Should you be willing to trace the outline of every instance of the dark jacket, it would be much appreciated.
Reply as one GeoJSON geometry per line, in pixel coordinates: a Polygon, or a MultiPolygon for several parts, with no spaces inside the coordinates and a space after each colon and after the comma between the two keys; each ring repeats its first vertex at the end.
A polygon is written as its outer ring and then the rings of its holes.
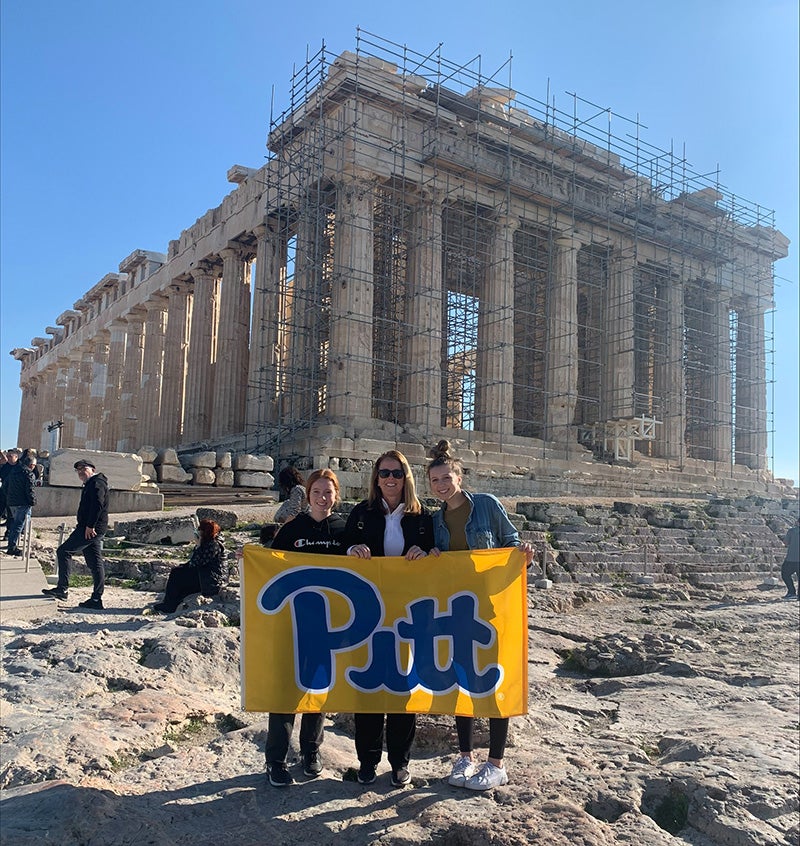
{"type": "MultiPolygon", "coordinates": [[[[364,543],[368,546],[373,556],[384,556],[384,538],[386,519],[382,508],[370,508],[366,499],[354,507],[348,518],[345,530],[345,550],[356,544],[364,543]]],[[[421,514],[404,514],[401,520],[401,527],[404,539],[403,555],[412,546],[417,545],[427,553],[434,547],[433,522],[430,514],[424,507],[421,514]]]]}
{"type": "Polygon", "coordinates": [[[344,543],[345,523],[340,514],[334,514],[320,522],[315,521],[308,512],[303,512],[280,527],[272,543],[272,549],[296,552],[345,555],[347,548],[344,543]]]}
{"type": "Polygon", "coordinates": [[[223,544],[215,538],[207,542],[199,544],[193,552],[189,561],[183,566],[197,570],[200,590],[205,596],[213,596],[219,593],[220,589],[227,581],[227,567],[225,563],[225,552],[223,544]]]}
{"type": "Polygon", "coordinates": [[[77,513],[77,520],[78,528],[93,528],[98,536],[102,536],[108,529],[108,485],[106,476],[101,473],[94,473],[83,486],[81,497],[77,513]]]}
{"type": "Polygon", "coordinates": [[[21,506],[31,507],[37,502],[34,491],[35,476],[31,469],[18,462],[11,470],[3,482],[5,493],[6,505],[11,508],[21,506]]]}

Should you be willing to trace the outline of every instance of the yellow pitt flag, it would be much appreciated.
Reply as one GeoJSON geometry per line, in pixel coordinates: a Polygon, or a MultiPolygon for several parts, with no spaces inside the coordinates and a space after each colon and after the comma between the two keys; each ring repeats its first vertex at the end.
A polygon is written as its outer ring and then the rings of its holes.
{"type": "Polygon", "coordinates": [[[241,616],[242,707],[249,711],[292,712],[431,713],[502,718],[527,713],[527,648],[526,571],[522,553],[516,548],[451,552],[410,562],[401,557],[361,558],[284,552],[246,544],[242,563],[241,616]]]}

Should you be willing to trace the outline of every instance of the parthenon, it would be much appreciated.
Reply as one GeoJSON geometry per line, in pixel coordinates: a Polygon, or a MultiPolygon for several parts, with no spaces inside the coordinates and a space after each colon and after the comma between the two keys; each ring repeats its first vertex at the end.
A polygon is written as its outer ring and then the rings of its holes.
{"type": "Polygon", "coordinates": [[[475,471],[507,478],[522,494],[546,479],[557,489],[577,474],[616,490],[632,484],[644,490],[659,473],[676,489],[705,477],[710,491],[722,478],[739,487],[768,486],[768,314],[773,307],[773,263],[787,255],[788,242],[764,207],[738,199],[713,179],[693,173],[683,158],[644,143],[633,121],[615,136],[610,111],[572,96],[570,113],[510,89],[510,66],[485,77],[474,62],[458,66],[436,51],[426,56],[359,31],[356,49],[331,58],[323,47],[291,79],[286,110],[270,120],[267,163],[258,169],[234,165],[227,175],[236,188],[159,253],[136,248],[30,343],[11,352],[22,363],[19,444],[45,446],[59,422],[61,446],[131,452],[146,444],[186,451],[227,445],[325,467],[370,458],[395,445],[421,465],[425,446],[445,435],[460,445],[475,471]]]}

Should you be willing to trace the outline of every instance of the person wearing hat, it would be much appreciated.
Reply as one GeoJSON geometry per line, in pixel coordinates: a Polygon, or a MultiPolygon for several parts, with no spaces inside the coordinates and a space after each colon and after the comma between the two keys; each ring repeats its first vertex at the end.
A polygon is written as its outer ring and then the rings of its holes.
{"type": "Polygon", "coordinates": [[[58,565],[58,581],[56,587],[42,591],[45,595],[56,599],[67,600],[72,555],[81,551],[93,578],[93,590],[90,598],[77,604],[84,609],[103,610],[102,596],[104,591],[105,568],[102,552],[102,538],[108,527],[108,483],[105,475],[97,472],[94,464],[89,459],[81,459],[75,462],[74,467],[83,486],[77,514],[77,526],[66,540],[58,547],[56,554],[58,565]]]}

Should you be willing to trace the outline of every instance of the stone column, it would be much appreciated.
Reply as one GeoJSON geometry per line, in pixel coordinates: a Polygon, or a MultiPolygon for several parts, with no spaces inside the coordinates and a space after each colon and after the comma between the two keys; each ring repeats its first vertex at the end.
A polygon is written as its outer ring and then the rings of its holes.
{"type": "Polygon", "coordinates": [[[182,443],[189,443],[206,440],[210,436],[211,413],[214,379],[214,363],[216,354],[217,286],[216,271],[210,263],[202,262],[191,273],[194,283],[192,302],[189,346],[187,359],[186,400],[182,443]]]}
{"type": "Polygon", "coordinates": [[[766,353],[765,346],[764,312],[755,301],[745,302],[738,314],[738,327],[736,343],[736,430],[735,437],[736,463],[758,470],[767,469],[767,425],[766,353]]]}
{"type": "Polygon", "coordinates": [[[277,420],[279,346],[278,329],[280,288],[285,274],[287,245],[285,237],[277,230],[278,222],[269,221],[256,227],[253,231],[257,238],[257,248],[251,336],[247,388],[246,422],[248,430],[253,431],[265,422],[273,422],[277,420]]]}
{"type": "Polygon", "coordinates": [[[573,233],[565,233],[554,241],[553,277],[548,292],[548,308],[545,389],[545,440],[568,443],[573,440],[571,428],[573,424],[577,398],[578,361],[577,312],[577,253],[582,244],[573,233]]]}
{"type": "MultiPolygon", "coordinates": [[[[59,356],[56,362],[56,373],[54,383],[54,393],[51,405],[52,422],[56,423],[61,421],[63,425],[65,414],[66,396],[68,384],[69,366],[69,358],[65,356],[59,356]]],[[[64,445],[64,431],[62,426],[56,442],[64,445]]]]}
{"type": "Polygon", "coordinates": [[[98,450],[102,449],[103,439],[103,421],[106,402],[107,376],[110,334],[109,330],[100,330],[93,339],[94,349],[91,364],[91,381],[89,390],[88,409],[88,426],[86,444],[87,449],[98,450]]]}
{"type": "Polygon", "coordinates": [[[78,379],[75,389],[75,414],[73,438],[73,447],[78,448],[86,448],[88,439],[90,408],[90,391],[93,379],[94,338],[84,342],[80,348],[81,357],[78,366],[78,379]]]}
{"type": "Polygon", "coordinates": [[[174,447],[181,441],[184,406],[187,356],[189,332],[189,289],[187,284],[180,282],[173,282],[169,287],[168,319],[165,337],[161,391],[160,422],[155,445],[161,447],[174,447]]]}
{"type": "Polygon", "coordinates": [[[160,428],[161,402],[161,387],[163,375],[165,335],[167,328],[167,319],[168,298],[159,292],[145,303],[146,317],[140,391],[140,422],[137,433],[139,441],[136,445],[137,449],[143,445],[153,445],[160,428]]]}
{"type": "Polygon", "coordinates": [[[62,430],[62,447],[71,448],[78,446],[75,435],[78,409],[78,398],[77,394],[79,385],[82,354],[79,347],[74,347],[68,354],[68,365],[64,409],[64,426],[62,430]]]}
{"type": "Polygon", "coordinates": [[[211,419],[211,437],[221,437],[244,432],[248,365],[251,289],[249,275],[246,271],[243,250],[239,245],[231,243],[219,252],[224,262],[219,302],[218,347],[221,354],[217,355],[211,419]]]}
{"type": "MultiPolygon", "coordinates": [[[[111,322],[109,332],[109,353],[106,371],[106,396],[110,398],[121,398],[127,339],[127,321],[118,318],[111,322]]],[[[122,420],[124,409],[120,401],[109,401],[104,408],[103,414],[102,449],[108,451],[117,451],[121,449],[121,438],[122,420]]]]}
{"type": "Polygon", "coordinates": [[[514,433],[513,406],[514,339],[514,233],[520,224],[516,217],[503,215],[496,218],[491,246],[479,305],[478,328],[478,350],[476,372],[477,394],[476,398],[477,426],[480,431],[507,436],[514,433]]]}
{"type": "Polygon", "coordinates": [[[330,345],[328,363],[328,380],[327,414],[333,418],[368,418],[372,417],[373,287],[374,238],[373,215],[373,185],[369,180],[353,178],[343,181],[337,186],[336,223],[334,249],[334,270],[331,293],[330,345]]]}
{"type": "Polygon", "coordinates": [[[410,223],[406,285],[406,322],[403,343],[403,365],[407,375],[401,382],[403,393],[404,418],[407,423],[421,427],[429,434],[442,426],[442,334],[443,330],[442,231],[442,195],[423,192],[419,203],[413,211],[410,223]]]}
{"type": "Polygon", "coordinates": [[[634,276],[636,261],[632,254],[626,254],[622,248],[617,248],[608,260],[608,291],[606,299],[606,319],[605,323],[606,343],[606,364],[602,387],[601,418],[607,420],[631,417],[634,413],[634,387],[635,381],[634,358],[634,276]]]}
{"type": "Polygon", "coordinates": [[[33,375],[22,381],[21,379],[22,395],[18,433],[18,446],[23,449],[30,447],[39,448],[38,439],[35,432],[38,409],[39,387],[39,378],[33,375]]]}
{"type": "Polygon", "coordinates": [[[128,327],[124,373],[120,397],[121,415],[120,451],[131,452],[139,447],[140,407],[141,398],[140,394],[142,365],[144,349],[144,321],[147,313],[144,308],[134,307],[125,317],[128,327]]]}
{"type": "Polygon", "coordinates": [[[710,342],[715,345],[715,371],[712,378],[713,388],[713,413],[712,436],[713,460],[727,467],[731,465],[733,460],[732,449],[733,432],[732,419],[730,322],[729,301],[725,292],[720,291],[714,304],[715,314],[715,335],[710,342]]]}
{"type": "Polygon", "coordinates": [[[656,427],[656,455],[682,466],[686,454],[685,441],[686,419],[686,395],[684,361],[684,293],[682,280],[670,278],[667,283],[663,305],[666,319],[665,359],[658,363],[656,377],[662,404],[659,417],[661,425],[656,427]]]}

